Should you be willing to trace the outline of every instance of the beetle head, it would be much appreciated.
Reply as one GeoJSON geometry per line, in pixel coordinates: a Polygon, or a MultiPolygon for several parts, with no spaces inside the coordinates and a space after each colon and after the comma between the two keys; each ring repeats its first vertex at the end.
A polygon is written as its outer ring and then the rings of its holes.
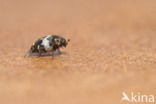
{"type": "Polygon", "coordinates": [[[65,39],[61,37],[58,37],[54,39],[55,43],[55,45],[57,45],[59,47],[66,47],[68,43],[70,40],[68,39],[69,40],[65,40],[65,39]]]}

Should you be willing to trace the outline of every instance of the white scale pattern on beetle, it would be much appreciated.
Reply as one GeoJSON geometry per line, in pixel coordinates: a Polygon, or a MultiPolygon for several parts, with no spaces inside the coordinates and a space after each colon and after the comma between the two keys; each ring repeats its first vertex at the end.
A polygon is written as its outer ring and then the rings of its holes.
{"type": "Polygon", "coordinates": [[[46,51],[51,51],[52,49],[53,48],[49,45],[49,41],[48,38],[52,37],[50,36],[52,35],[49,35],[43,39],[42,44],[45,48],[46,51]]]}

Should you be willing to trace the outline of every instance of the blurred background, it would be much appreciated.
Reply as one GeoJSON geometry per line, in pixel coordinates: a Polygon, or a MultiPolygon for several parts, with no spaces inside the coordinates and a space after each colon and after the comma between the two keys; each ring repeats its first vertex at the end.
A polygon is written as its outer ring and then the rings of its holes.
{"type": "Polygon", "coordinates": [[[0,81],[0,103],[4,104],[8,104],[12,103],[17,104],[52,104],[105,104],[103,103],[111,104],[120,104],[123,91],[130,93],[130,92],[146,94],[156,94],[156,82],[155,80],[156,68],[156,11],[155,0],[43,0],[0,0],[0,81]],[[42,37],[51,34],[56,34],[72,40],[66,48],[61,50],[66,53],[55,57],[53,60],[51,57],[47,57],[35,58],[37,57],[23,58],[33,42],[42,37]]]}

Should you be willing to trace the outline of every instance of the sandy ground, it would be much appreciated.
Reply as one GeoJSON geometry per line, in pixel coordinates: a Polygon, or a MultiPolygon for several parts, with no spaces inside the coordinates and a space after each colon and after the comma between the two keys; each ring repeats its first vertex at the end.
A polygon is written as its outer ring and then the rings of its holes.
{"type": "Polygon", "coordinates": [[[137,94],[139,92],[142,94],[152,94],[156,96],[156,36],[156,0],[58,0],[11,0],[0,0],[0,104],[122,104],[121,99],[123,90],[124,91],[129,94],[133,92],[137,94]],[[29,50],[31,44],[39,38],[49,34],[57,34],[71,39],[71,41],[66,49],[61,49],[65,54],[57,56],[53,59],[50,57],[44,57],[38,58],[34,57],[28,58],[24,58],[25,53],[29,50]]]}

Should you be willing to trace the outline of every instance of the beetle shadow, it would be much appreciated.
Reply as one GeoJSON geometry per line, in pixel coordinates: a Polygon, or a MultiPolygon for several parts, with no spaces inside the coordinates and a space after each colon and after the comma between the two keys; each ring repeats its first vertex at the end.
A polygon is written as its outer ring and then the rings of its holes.
{"type": "Polygon", "coordinates": [[[38,57],[47,57],[51,56],[56,57],[62,55],[66,55],[68,53],[64,52],[60,52],[56,51],[57,52],[49,53],[42,53],[42,55],[40,56],[39,55],[38,53],[33,53],[28,57],[33,57],[34,56],[38,57]]]}
{"type": "Polygon", "coordinates": [[[54,56],[54,57],[62,55],[66,55],[66,52],[54,52],[52,56],[52,53],[48,54],[50,53],[42,53],[44,54],[40,56],[43,57],[54,56]]]}

